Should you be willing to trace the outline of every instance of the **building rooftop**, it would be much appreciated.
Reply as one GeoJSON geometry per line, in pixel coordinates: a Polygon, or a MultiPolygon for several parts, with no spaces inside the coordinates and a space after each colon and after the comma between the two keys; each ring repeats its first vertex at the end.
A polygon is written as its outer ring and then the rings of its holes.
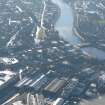
{"type": "Polygon", "coordinates": [[[55,93],[59,91],[60,89],[61,91],[61,88],[65,85],[66,81],[65,80],[56,78],[56,80],[55,78],[52,82],[51,80],[51,83],[48,83],[50,84],[45,87],[45,91],[54,92],[55,93]]]}
{"type": "Polygon", "coordinates": [[[7,69],[3,71],[0,71],[0,86],[1,86],[7,82],[11,79],[14,78],[12,77],[16,75],[17,74],[7,69]]]}
{"type": "Polygon", "coordinates": [[[15,64],[19,62],[16,58],[12,58],[4,57],[0,57],[0,63],[2,63],[8,65],[15,64]]]}

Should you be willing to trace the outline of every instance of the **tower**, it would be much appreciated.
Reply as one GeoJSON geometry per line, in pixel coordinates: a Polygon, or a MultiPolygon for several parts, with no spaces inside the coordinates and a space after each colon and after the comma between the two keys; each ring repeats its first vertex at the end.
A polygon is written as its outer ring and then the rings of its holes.
{"type": "Polygon", "coordinates": [[[43,40],[44,40],[45,34],[45,30],[47,29],[43,26],[44,22],[44,18],[46,7],[46,2],[44,0],[44,6],[41,18],[41,22],[40,26],[37,26],[36,36],[35,39],[35,43],[38,44],[43,40]]]}
{"type": "Polygon", "coordinates": [[[19,79],[22,80],[22,74],[23,70],[21,68],[19,71],[19,79]]]}

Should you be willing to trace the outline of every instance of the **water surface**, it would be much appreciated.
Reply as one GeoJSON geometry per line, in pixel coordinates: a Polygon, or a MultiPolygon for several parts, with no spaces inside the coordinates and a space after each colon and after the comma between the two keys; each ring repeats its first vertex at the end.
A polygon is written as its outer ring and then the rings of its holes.
{"type": "Polygon", "coordinates": [[[52,0],[52,2],[58,5],[61,10],[61,15],[55,26],[55,27],[59,32],[60,37],[61,37],[65,40],[72,44],[78,44],[80,41],[80,39],[74,35],[73,34],[72,30],[73,26],[73,15],[72,10],[69,5],[68,5],[61,0],[52,0]]]}

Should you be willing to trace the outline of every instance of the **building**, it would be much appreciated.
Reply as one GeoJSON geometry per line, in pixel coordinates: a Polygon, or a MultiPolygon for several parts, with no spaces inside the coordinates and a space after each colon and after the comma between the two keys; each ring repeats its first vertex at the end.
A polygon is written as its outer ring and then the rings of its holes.
{"type": "Polygon", "coordinates": [[[16,89],[20,90],[21,91],[26,91],[24,90],[31,91],[38,92],[43,86],[44,85],[48,82],[47,78],[45,74],[40,74],[42,75],[35,76],[31,78],[32,77],[25,77],[21,80],[15,85],[16,89]]]}
{"type": "Polygon", "coordinates": [[[64,101],[65,100],[61,98],[57,98],[53,103],[52,105],[63,105],[64,101]]]}
{"type": "Polygon", "coordinates": [[[70,80],[68,84],[64,87],[62,92],[61,95],[63,98],[69,98],[74,89],[77,85],[78,83],[78,79],[74,78],[71,80],[70,80]]]}
{"type": "Polygon", "coordinates": [[[76,97],[81,96],[82,93],[83,95],[83,91],[84,93],[86,89],[86,85],[85,84],[78,81],[78,79],[72,79],[66,86],[66,88],[65,86],[62,92],[61,96],[66,99],[70,97],[76,97]]]}
{"type": "Polygon", "coordinates": [[[0,71],[0,90],[1,90],[5,87],[7,87],[10,83],[14,82],[16,78],[18,78],[16,75],[16,73],[11,71],[12,70],[7,69],[6,70],[0,71]]]}
{"type": "Polygon", "coordinates": [[[105,93],[105,72],[103,71],[102,71],[99,76],[98,79],[97,83],[97,87],[100,93],[101,92],[102,94],[105,93]]]}
{"type": "Polygon", "coordinates": [[[2,57],[0,57],[0,63],[7,65],[17,64],[19,61],[15,58],[2,57]]]}
{"type": "Polygon", "coordinates": [[[39,42],[40,44],[40,41],[44,40],[45,34],[45,29],[41,27],[38,26],[37,28],[35,41],[37,45],[39,42]]]}
{"type": "Polygon", "coordinates": [[[48,84],[44,89],[44,93],[48,95],[57,95],[62,89],[65,85],[66,84],[66,80],[65,79],[61,79],[55,78],[57,79],[52,80],[51,83],[48,84]]]}

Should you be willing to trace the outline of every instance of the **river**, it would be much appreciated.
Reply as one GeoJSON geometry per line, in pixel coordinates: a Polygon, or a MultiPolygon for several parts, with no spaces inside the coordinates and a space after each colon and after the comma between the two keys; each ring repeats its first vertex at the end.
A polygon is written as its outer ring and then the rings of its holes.
{"type": "MultiPolygon", "coordinates": [[[[74,45],[78,44],[82,44],[81,40],[80,39],[80,38],[75,35],[74,34],[72,30],[73,28],[73,20],[74,22],[73,17],[73,12],[71,7],[67,4],[62,1],[64,0],[52,0],[52,2],[59,6],[60,10],[61,8],[61,13],[60,17],[57,22],[55,26],[55,29],[59,31],[59,36],[64,39],[64,40],[69,42],[70,44],[74,45]]],[[[91,47],[85,47],[87,48],[83,48],[80,50],[85,51],[90,55],[100,60],[105,60],[105,52],[99,49],[93,47],[89,48],[91,47]]]]}
{"type": "Polygon", "coordinates": [[[52,2],[56,4],[60,7],[61,11],[61,13],[60,17],[55,26],[55,29],[59,31],[59,33],[60,37],[67,41],[71,44],[77,44],[81,41],[80,40],[77,36],[73,35],[72,29],[73,27],[73,15],[72,8],[70,8],[70,6],[65,3],[61,0],[52,0],[52,2]]]}

